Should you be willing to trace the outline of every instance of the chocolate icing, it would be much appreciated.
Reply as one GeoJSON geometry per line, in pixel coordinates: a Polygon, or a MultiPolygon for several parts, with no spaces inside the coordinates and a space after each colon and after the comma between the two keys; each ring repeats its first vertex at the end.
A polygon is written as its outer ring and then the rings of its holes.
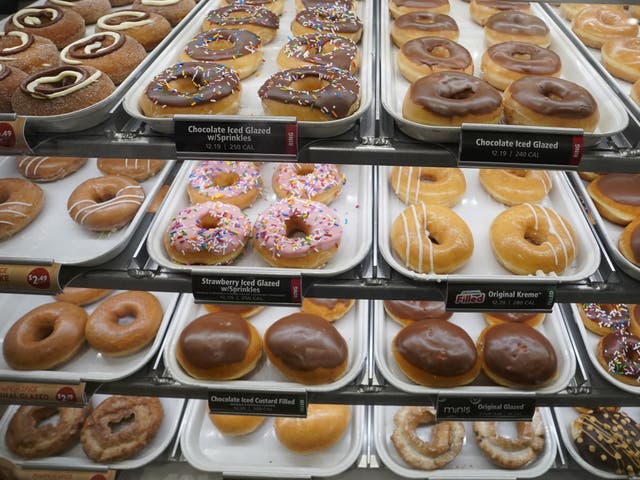
{"type": "Polygon", "coordinates": [[[260,26],[276,30],[279,26],[279,20],[278,16],[269,10],[261,7],[256,7],[245,5],[231,5],[213,10],[208,13],[206,19],[210,23],[220,26],[243,25],[253,25],[260,26]],[[246,17],[232,17],[231,14],[241,12],[248,14],[246,17]]]}
{"type": "Polygon", "coordinates": [[[126,36],[119,34],[115,34],[118,40],[114,41],[113,34],[96,33],[74,44],[69,48],[68,53],[71,58],[82,59],[90,59],[99,58],[112,53],[121,48],[125,44],[126,36]],[[106,41],[111,41],[112,43],[98,51],[86,52],[84,48],[97,42],[104,46],[106,41]]]}
{"type": "Polygon", "coordinates": [[[405,319],[416,321],[431,319],[442,320],[447,320],[454,314],[451,312],[446,312],[446,303],[439,301],[402,301],[384,300],[384,306],[385,310],[394,316],[405,319]]]}
{"type": "Polygon", "coordinates": [[[12,22],[14,17],[24,28],[43,28],[48,27],[58,22],[62,19],[64,13],[63,13],[62,9],[56,6],[47,6],[45,7],[29,7],[29,10],[35,9],[42,10],[39,12],[35,12],[21,13],[21,11],[16,12],[9,22],[12,22]],[[40,20],[40,24],[25,24],[24,19],[28,17],[35,17],[40,20]],[[56,19],[52,19],[53,14],[49,11],[54,9],[57,13],[56,19]]]}
{"type": "Polygon", "coordinates": [[[421,37],[406,42],[401,48],[402,53],[414,63],[432,66],[437,65],[442,67],[463,70],[469,66],[472,62],[472,58],[469,52],[461,45],[455,42],[445,38],[435,37],[421,37]],[[442,57],[432,53],[435,48],[443,48],[448,50],[449,57],[442,57]]]}
{"type": "Polygon", "coordinates": [[[258,49],[262,42],[259,36],[247,30],[227,29],[218,29],[202,33],[197,36],[185,46],[185,53],[197,61],[213,62],[223,60],[227,60],[249,55],[253,53],[258,49]],[[221,40],[229,41],[233,45],[225,49],[215,50],[208,47],[209,44],[221,40]]]}
{"type": "Polygon", "coordinates": [[[633,314],[634,318],[639,320],[640,322],[640,304],[636,304],[633,310],[633,314]]]}
{"type": "MultiPolygon", "coordinates": [[[[151,15],[147,12],[141,12],[145,14],[141,16],[128,15],[124,15],[125,11],[120,11],[121,15],[114,17],[109,18],[104,21],[105,24],[111,26],[117,26],[122,23],[131,22],[141,22],[149,19],[151,15]]],[[[135,10],[137,12],[141,11],[135,10]]]]}
{"type": "MultiPolygon", "coordinates": [[[[640,224],[638,224],[633,230],[630,237],[630,245],[632,254],[636,262],[640,262],[640,224]]],[[[640,318],[640,312],[638,312],[637,318],[640,318]]]]}
{"type": "MultiPolygon", "coordinates": [[[[27,35],[27,40],[24,44],[19,47],[17,45],[13,46],[8,46],[4,48],[0,48],[0,56],[10,56],[15,54],[20,53],[28,49],[32,45],[35,40],[34,36],[31,33],[25,32],[23,33],[27,35]]],[[[6,34],[0,34],[0,40],[5,39],[5,41],[11,39],[13,36],[6,34]]]]}
{"type": "Polygon", "coordinates": [[[290,368],[303,371],[310,371],[320,368],[336,368],[347,360],[348,348],[346,342],[334,326],[320,317],[314,315],[302,313],[296,313],[280,319],[271,325],[265,334],[265,345],[270,351],[290,368]]]}
{"type": "Polygon", "coordinates": [[[339,304],[346,306],[350,305],[351,299],[322,298],[308,298],[307,300],[315,304],[320,305],[329,309],[333,309],[339,304]]]}
{"type": "Polygon", "coordinates": [[[26,78],[20,83],[20,88],[23,93],[30,96],[38,95],[47,96],[64,91],[75,85],[84,81],[91,76],[95,69],[89,70],[87,67],[66,65],[66,66],[57,67],[41,71],[26,78]],[[61,81],[54,83],[44,83],[37,86],[32,93],[27,89],[27,85],[31,84],[35,80],[42,77],[55,77],[59,74],[66,71],[74,71],[80,73],[81,77],[77,79],[74,77],[64,77],[61,81]]]}
{"type": "Polygon", "coordinates": [[[325,32],[356,33],[362,29],[362,23],[356,15],[349,11],[327,8],[317,8],[309,10],[302,10],[296,15],[295,20],[300,24],[305,27],[325,32]]]}
{"type": "Polygon", "coordinates": [[[344,10],[351,10],[353,5],[353,0],[302,0],[302,4],[306,9],[327,7],[334,8],[338,8],[344,10]]]}
{"type": "Polygon", "coordinates": [[[488,56],[495,62],[508,70],[529,75],[550,75],[558,71],[561,65],[561,61],[557,54],[550,50],[528,43],[511,41],[493,45],[487,51],[488,56]],[[526,55],[528,58],[518,57],[526,55]]]}
{"type": "Polygon", "coordinates": [[[286,45],[285,54],[315,65],[340,68],[344,70],[349,70],[352,62],[357,53],[357,47],[354,42],[346,38],[330,34],[312,34],[293,37],[286,45]],[[333,50],[326,52],[322,52],[322,48],[327,44],[333,47],[333,50]]]}
{"type": "Polygon", "coordinates": [[[608,197],[618,203],[636,206],[640,206],[640,174],[610,174],[599,177],[593,185],[598,188],[604,196],[608,197]]]}
{"type": "Polygon", "coordinates": [[[0,63],[0,81],[5,79],[6,78],[11,74],[11,70],[5,65],[0,63]]]}
{"type": "Polygon", "coordinates": [[[602,356],[607,365],[607,368],[610,373],[627,376],[633,378],[640,379],[640,339],[634,335],[624,332],[612,332],[601,338],[600,345],[602,356]]]}
{"type": "Polygon", "coordinates": [[[394,20],[394,23],[397,28],[416,29],[428,32],[440,31],[444,30],[449,31],[459,31],[458,25],[452,17],[442,14],[430,12],[414,12],[399,16],[399,17],[394,20]]]}
{"type": "Polygon", "coordinates": [[[476,3],[479,5],[499,10],[526,10],[530,7],[529,3],[525,2],[513,2],[501,0],[476,0],[476,3]]]}
{"type": "Polygon", "coordinates": [[[486,28],[499,32],[508,34],[534,36],[544,36],[549,33],[549,29],[543,20],[538,17],[516,10],[498,12],[490,17],[485,24],[486,28]]]}
{"type": "Polygon", "coordinates": [[[538,314],[532,313],[523,313],[510,312],[506,313],[491,313],[491,316],[495,317],[505,322],[524,323],[536,316],[538,314]]]}
{"type": "Polygon", "coordinates": [[[445,5],[449,3],[448,0],[393,0],[396,5],[400,7],[417,8],[435,8],[439,6],[445,5]]]}

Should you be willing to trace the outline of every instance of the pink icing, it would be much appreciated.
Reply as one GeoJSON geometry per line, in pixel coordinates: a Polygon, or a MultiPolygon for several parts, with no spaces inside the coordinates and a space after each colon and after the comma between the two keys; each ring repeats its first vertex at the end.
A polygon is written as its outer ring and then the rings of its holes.
{"type": "Polygon", "coordinates": [[[279,165],[274,174],[273,181],[274,189],[276,184],[286,192],[286,196],[291,196],[306,199],[312,199],[321,194],[336,187],[341,187],[345,182],[345,177],[336,165],[328,164],[313,164],[313,172],[305,174],[300,174],[301,168],[307,167],[311,167],[311,165],[298,164],[294,163],[284,163],[279,165]]]}
{"type": "Polygon", "coordinates": [[[204,161],[190,172],[188,180],[189,184],[193,190],[213,201],[224,201],[225,198],[233,198],[247,193],[252,190],[261,189],[261,179],[259,169],[251,162],[221,161],[204,161]],[[229,174],[237,175],[238,179],[235,183],[227,186],[218,186],[214,181],[215,178],[229,174]]]}
{"type": "Polygon", "coordinates": [[[323,251],[339,246],[343,229],[337,216],[334,211],[322,203],[313,201],[291,198],[280,200],[259,215],[254,225],[254,239],[263,248],[271,252],[274,257],[303,257],[313,251],[323,251]],[[307,230],[306,235],[302,234],[287,237],[287,221],[294,218],[297,223],[303,223],[307,230]]]}

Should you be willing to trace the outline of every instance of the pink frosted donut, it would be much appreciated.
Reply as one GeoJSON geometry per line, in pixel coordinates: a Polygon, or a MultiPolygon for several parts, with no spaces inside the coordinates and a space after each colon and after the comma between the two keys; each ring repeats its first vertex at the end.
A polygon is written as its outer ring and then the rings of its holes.
{"type": "Polygon", "coordinates": [[[336,253],[339,246],[343,230],[340,222],[334,211],[322,203],[290,197],[282,200],[273,205],[259,215],[254,225],[254,247],[270,265],[280,267],[311,268],[320,268],[336,253]]]}
{"type": "Polygon", "coordinates": [[[309,164],[283,163],[278,166],[272,178],[272,187],[279,198],[293,197],[317,201],[328,204],[335,200],[340,193],[345,182],[345,177],[336,165],[328,164],[309,164]]]}
{"type": "Polygon", "coordinates": [[[260,193],[262,185],[259,169],[251,162],[221,161],[205,161],[191,171],[188,179],[187,192],[193,204],[216,201],[235,205],[242,209],[250,207],[254,202],[260,193]]]}
{"type": "Polygon", "coordinates": [[[174,261],[184,264],[197,264],[212,265],[230,263],[242,252],[251,234],[251,223],[249,219],[237,206],[220,202],[207,202],[190,206],[177,214],[171,221],[164,238],[164,244],[167,252],[174,261]]]}

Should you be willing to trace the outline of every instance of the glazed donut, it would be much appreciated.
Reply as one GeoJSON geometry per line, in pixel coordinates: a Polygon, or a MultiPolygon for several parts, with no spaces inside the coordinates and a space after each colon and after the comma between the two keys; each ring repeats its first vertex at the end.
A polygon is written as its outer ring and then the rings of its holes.
{"type": "Polygon", "coordinates": [[[391,436],[391,440],[400,457],[410,466],[421,470],[434,470],[445,467],[459,454],[464,443],[465,429],[461,422],[446,421],[436,422],[436,415],[431,407],[401,407],[394,416],[394,430],[391,436]],[[422,425],[433,425],[430,442],[423,440],[417,433],[417,428],[422,425]]]}
{"type": "Polygon", "coordinates": [[[272,175],[272,187],[278,198],[285,198],[292,197],[321,202],[325,204],[330,204],[340,195],[343,186],[346,182],[346,178],[337,165],[329,164],[318,164],[280,163],[272,175]]]}
{"type": "Polygon", "coordinates": [[[406,119],[417,123],[429,125],[458,126],[464,123],[497,123],[502,119],[503,105],[502,97],[498,91],[486,82],[480,79],[461,72],[438,72],[425,77],[421,78],[411,84],[405,96],[403,104],[403,115],[406,119]]]}
{"type": "Polygon", "coordinates": [[[133,9],[151,13],[155,13],[161,15],[167,19],[172,27],[177,25],[183,18],[187,16],[192,9],[195,8],[195,0],[135,0],[132,6],[133,9]]]}
{"type": "Polygon", "coordinates": [[[223,304],[203,304],[203,306],[207,312],[211,313],[224,312],[229,312],[237,314],[241,316],[242,318],[247,319],[261,312],[266,307],[258,305],[245,305],[223,304]]]}
{"type": "Polygon", "coordinates": [[[469,260],[473,252],[474,244],[471,232],[465,221],[449,208],[437,205],[427,205],[420,203],[410,206],[397,216],[392,225],[390,233],[390,240],[393,251],[401,260],[405,266],[418,273],[433,274],[443,274],[450,273],[459,269],[469,260]]]}
{"type": "Polygon", "coordinates": [[[355,300],[351,299],[325,298],[315,298],[305,297],[302,301],[301,310],[303,313],[310,314],[321,317],[329,322],[333,322],[340,319],[349,312],[355,303],[355,300]]]}
{"type": "Polygon", "coordinates": [[[76,157],[25,157],[16,157],[16,165],[21,175],[33,181],[42,182],[48,182],[58,180],[66,177],[74,173],[86,164],[87,159],[76,157]]]}
{"type": "Polygon", "coordinates": [[[620,332],[612,332],[600,338],[596,350],[596,356],[600,365],[610,375],[616,379],[626,384],[636,386],[640,385],[640,338],[629,332],[618,331],[620,332]]]}
{"type": "Polygon", "coordinates": [[[639,80],[635,82],[632,86],[632,88],[630,93],[630,97],[636,104],[640,105],[640,78],[639,80]]]}
{"type": "Polygon", "coordinates": [[[266,8],[247,6],[249,5],[234,5],[216,9],[209,12],[204,20],[202,28],[204,32],[220,28],[247,30],[252,32],[260,37],[264,45],[268,44],[275,38],[279,25],[279,17],[266,8]]]}
{"type": "Polygon", "coordinates": [[[614,76],[633,83],[640,79],[640,38],[634,37],[616,37],[605,41],[602,46],[601,51],[601,60],[604,67],[614,76]]]}
{"type": "Polygon", "coordinates": [[[264,335],[264,341],[265,351],[271,363],[290,380],[308,385],[325,384],[333,382],[343,376],[348,366],[348,345],[337,329],[329,322],[318,316],[304,313],[295,313],[279,319],[268,327],[264,335]]]}
{"type": "Polygon", "coordinates": [[[522,313],[510,312],[506,313],[488,312],[483,314],[483,316],[488,325],[493,325],[501,323],[523,323],[533,327],[535,327],[543,323],[546,316],[544,313],[522,313]]]}
{"type": "Polygon", "coordinates": [[[351,11],[321,7],[301,11],[297,13],[291,25],[292,34],[296,36],[317,33],[330,33],[347,38],[356,43],[360,41],[363,29],[363,24],[356,14],[351,11]]]}
{"type": "Polygon", "coordinates": [[[458,71],[473,75],[474,66],[471,55],[463,46],[449,39],[437,37],[420,37],[409,41],[403,44],[397,56],[397,61],[400,73],[410,82],[414,82],[420,78],[441,71],[458,71]]]}
{"type": "Polygon", "coordinates": [[[79,14],[84,20],[87,25],[96,23],[97,20],[102,16],[109,13],[111,10],[111,4],[109,0],[47,0],[46,6],[55,6],[65,10],[71,10],[79,14]]]}
{"type": "Polygon", "coordinates": [[[74,11],[70,10],[64,10],[55,6],[39,6],[25,8],[18,11],[10,17],[4,28],[5,32],[20,31],[44,37],[49,39],[60,49],[72,42],[81,38],[85,35],[85,23],[82,17],[74,11]]]}
{"type": "Polygon", "coordinates": [[[178,362],[188,375],[194,378],[204,380],[230,380],[242,377],[255,369],[262,355],[262,340],[256,328],[236,313],[226,312],[219,312],[201,316],[189,323],[182,331],[176,344],[176,357],[178,362]]]}
{"type": "Polygon", "coordinates": [[[81,226],[93,231],[113,232],[127,225],[133,220],[145,198],[144,190],[139,183],[127,177],[117,176],[105,176],[87,180],[78,186],[69,197],[67,204],[67,210],[72,219],[81,226]]]}
{"type": "Polygon", "coordinates": [[[56,301],[71,303],[79,306],[83,306],[91,304],[101,299],[110,294],[113,290],[105,289],[82,288],[70,287],[66,287],[54,297],[56,301]]]}
{"type": "Polygon", "coordinates": [[[282,15],[284,8],[284,0],[222,0],[222,5],[230,6],[235,5],[246,5],[265,8],[269,10],[278,16],[282,15]]]}
{"type": "Polygon", "coordinates": [[[530,4],[526,2],[495,0],[470,0],[470,13],[473,20],[480,25],[484,26],[488,19],[495,14],[506,11],[520,11],[526,13],[530,13],[530,4]]]}
{"type": "Polygon", "coordinates": [[[102,463],[113,462],[131,457],[140,451],[156,436],[164,418],[164,411],[159,398],[112,396],[100,403],[85,421],[81,431],[80,438],[84,452],[91,460],[102,463]],[[122,427],[118,428],[121,423],[122,427]]]}
{"type": "Polygon", "coordinates": [[[136,181],[141,182],[159,173],[167,164],[165,160],[122,158],[118,159],[114,158],[97,158],[97,166],[100,171],[106,175],[119,175],[131,178],[136,181]]]}
{"type": "Polygon", "coordinates": [[[15,234],[23,229],[33,221],[39,214],[44,204],[44,192],[39,186],[30,181],[16,178],[5,178],[0,180],[0,240],[5,239],[15,234]]]}
{"type": "Polygon", "coordinates": [[[123,10],[110,13],[98,19],[95,30],[98,32],[116,32],[125,34],[137,40],[145,49],[148,52],[154,49],[168,35],[171,30],[171,25],[164,17],[158,14],[154,13],[131,10],[123,10]]]}
{"type": "Polygon", "coordinates": [[[600,214],[608,220],[614,223],[625,226],[640,216],[640,174],[607,174],[599,177],[590,183],[587,187],[587,191],[594,202],[600,214]]]}
{"type": "Polygon", "coordinates": [[[253,432],[262,425],[266,418],[262,416],[232,415],[213,414],[209,413],[208,416],[213,424],[223,435],[233,437],[246,435],[253,432]]]}
{"type": "Polygon", "coordinates": [[[613,37],[635,37],[638,33],[638,21],[622,10],[597,7],[588,7],[579,11],[573,19],[571,25],[572,30],[587,46],[600,49],[604,42],[613,37]]]}
{"type": "Polygon", "coordinates": [[[396,18],[409,13],[422,12],[427,11],[437,13],[448,14],[450,10],[450,5],[448,0],[389,0],[389,8],[392,18],[396,18]]]}
{"type": "Polygon", "coordinates": [[[171,117],[177,114],[233,114],[238,113],[241,89],[240,81],[238,75],[228,67],[220,64],[208,63],[187,62],[173,65],[154,77],[139,100],[139,104],[144,115],[152,117],[171,117]]]}
{"type": "Polygon", "coordinates": [[[553,210],[542,206],[527,203],[511,207],[499,214],[492,223],[490,229],[490,237],[492,249],[499,263],[514,274],[523,275],[536,275],[541,272],[545,274],[555,273],[560,274],[571,266],[577,254],[577,239],[569,223],[553,210]]]}
{"type": "Polygon", "coordinates": [[[360,84],[356,77],[341,69],[312,66],[304,66],[275,73],[258,89],[258,94],[262,101],[263,109],[267,115],[282,116],[295,116],[298,121],[327,121],[345,118],[353,114],[358,108],[360,104],[360,84]]]}
{"type": "Polygon", "coordinates": [[[13,94],[19,87],[23,80],[28,77],[27,74],[16,68],[0,63],[0,113],[10,113],[14,111],[11,102],[11,98],[13,94]]]}
{"type": "Polygon", "coordinates": [[[510,84],[504,94],[504,109],[507,124],[546,126],[568,128],[581,128],[587,132],[593,132],[597,126],[600,117],[597,103],[593,97],[586,89],[575,83],[563,79],[543,76],[528,76],[519,79],[510,84]]]}
{"type": "Polygon", "coordinates": [[[473,382],[480,372],[482,363],[473,341],[464,329],[452,323],[433,319],[428,319],[410,323],[398,332],[392,342],[392,351],[395,361],[402,372],[415,383],[429,387],[444,388],[465,385],[473,382]]]}
{"type": "Polygon", "coordinates": [[[2,64],[16,68],[24,72],[28,75],[35,73],[40,70],[58,66],[59,64],[58,50],[54,43],[47,38],[22,31],[13,31],[5,33],[0,31],[0,61],[2,64]]]}
{"type": "MultiPolygon", "coordinates": [[[[610,9],[616,9],[620,11],[624,11],[624,5],[602,4],[592,4],[570,3],[561,3],[560,6],[560,12],[564,17],[570,21],[583,9],[589,7],[594,7],[610,9]]],[[[629,11],[633,16],[632,10],[635,6],[629,6],[629,11]]]]}
{"type": "Polygon", "coordinates": [[[482,368],[485,374],[497,384],[512,388],[540,388],[549,384],[556,378],[558,365],[555,351],[548,339],[534,328],[522,323],[502,323],[488,326],[482,331],[477,341],[478,350],[482,359],[482,368]]]}
{"type": "Polygon", "coordinates": [[[427,36],[432,37],[445,38],[454,41],[458,40],[459,34],[459,28],[455,20],[448,15],[430,12],[416,12],[403,15],[397,18],[392,22],[391,29],[391,36],[395,45],[401,47],[406,43],[411,40],[427,36]]]}
{"type": "Polygon", "coordinates": [[[618,247],[621,254],[635,266],[640,267],[640,217],[638,217],[626,226],[621,235],[618,243],[618,247]]]}
{"type": "Polygon", "coordinates": [[[333,210],[320,202],[298,199],[290,197],[274,204],[261,213],[256,220],[253,228],[254,248],[268,264],[278,267],[305,268],[311,269],[320,268],[326,264],[337,252],[342,236],[343,228],[339,219],[333,210]]]}
{"type": "Polygon", "coordinates": [[[82,425],[92,410],[90,405],[83,408],[61,408],[45,406],[21,406],[12,416],[5,434],[5,444],[11,452],[25,459],[31,459],[58,456],[72,447],[78,442],[82,425]],[[57,415],[58,416],[53,424],[43,422],[57,415]]]}
{"type": "Polygon", "coordinates": [[[351,408],[346,405],[309,404],[306,418],[276,418],[274,425],[276,436],[280,442],[288,449],[296,453],[305,455],[319,452],[329,449],[341,439],[347,430],[351,422],[351,408]]]}
{"type": "Polygon", "coordinates": [[[466,181],[462,170],[455,168],[425,167],[402,167],[394,166],[391,171],[390,178],[390,183],[394,191],[400,200],[408,205],[420,203],[442,205],[450,208],[459,203],[466,190],[466,181]]]}
{"type": "Polygon", "coordinates": [[[351,74],[356,73],[359,67],[360,57],[358,48],[354,42],[346,38],[333,34],[315,34],[292,37],[280,50],[276,61],[279,67],[284,70],[306,66],[334,67],[349,71],[351,74]]]}
{"type": "Polygon", "coordinates": [[[261,193],[262,187],[262,181],[259,169],[253,162],[219,161],[205,161],[193,168],[189,174],[187,184],[187,193],[192,203],[202,203],[215,201],[234,205],[242,209],[250,207],[261,193]]]}
{"type": "Polygon", "coordinates": [[[581,318],[586,328],[592,332],[600,336],[606,335],[612,332],[625,332],[629,330],[630,324],[630,312],[627,304],[608,304],[586,303],[576,304],[578,310],[581,318]]]}
{"type": "Polygon", "coordinates": [[[511,206],[526,203],[537,203],[542,201],[547,195],[553,186],[551,178],[547,172],[543,170],[512,170],[490,169],[479,169],[479,182],[488,194],[497,201],[506,205],[511,206]]]}
{"type": "Polygon", "coordinates": [[[454,313],[446,311],[446,302],[438,301],[414,301],[392,300],[385,300],[383,303],[384,309],[388,316],[402,325],[406,326],[417,321],[426,320],[434,320],[447,321],[454,313]]]}
{"type": "Polygon", "coordinates": [[[551,42],[551,37],[549,29],[543,20],[536,16],[525,13],[521,11],[516,10],[514,11],[505,11],[497,13],[488,18],[484,26],[485,40],[489,46],[509,41],[514,41],[523,42],[547,48],[551,42]]]}
{"type": "Polygon", "coordinates": [[[190,206],[178,213],[171,221],[164,237],[164,244],[168,255],[174,262],[182,264],[196,264],[213,265],[230,263],[241,254],[251,235],[251,223],[247,215],[242,212],[237,206],[219,202],[208,202],[190,206]]]}
{"type": "Polygon", "coordinates": [[[85,339],[84,332],[88,314],[80,307],[66,302],[54,302],[37,307],[24,315],[14,323],[5,336],[3,343],[3,351],[4,359],[10,367],[16,370],[47,370],[67,362],[83,347],[85,339]]]}
{"type": "Polygon", "coordinates": [[[93,105],[110,96],[116,88],[109,77],[93,67],[85,66],[63,66],[51,69],[43,70],[24,79],[12,97],[12,107],[17,114],[24,115],[45,116],[58,115],[77,111],[93,105]]]}

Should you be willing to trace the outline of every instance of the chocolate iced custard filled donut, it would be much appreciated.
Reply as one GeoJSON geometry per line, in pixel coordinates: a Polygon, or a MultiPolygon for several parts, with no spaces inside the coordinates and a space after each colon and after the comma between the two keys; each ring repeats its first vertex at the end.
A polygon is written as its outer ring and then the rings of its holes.
{"type": "Polygon", "coordinates": [[[145,49],[148,52],[154,48],[168,35],[171,30],[171,25],[164,17],[158,14],[154,13],[131,10],[122,10],[105,15],[98,20],[96,26],[96,32],[106,32],[108,31],[122,33],[136,39],[145,49]]]}
{"type": "Polygon", "coordinates": [[[27,78],[26,74],[17,68],[5,65],[0,62],[0,113],[8,113],[13,112],[13,108],[11,104],[11,97],[24,79],[27,78]]]}
{"type": "Polygon", "coordinates": [[[640,216],[634,222],[629,223],[620,236],[618,247],[623,256],[635,265],[640,267],[640,216]]]}
{"type": "Polygon", "coordinates": [[[403,325],[408,325],[414,322],[424,320],[447,320],[454,314],[451,312],[447,312],[445,303],[440,301],[414,301],[392,300],[385,300],[383,305],[386,312],[392,319],[403,325]]]}
{"type": "Polygon", "coordinates": [[[519,11],[507,11],[497,13],[488,18],[484,28],[486,41],[488,45],[492,45],[508,41],[517,41],[529,43],[544,47],[548,47],[551,41],[550,31],[545,22],[538,17],[519,11]]]}
{"type": "Polygon", "coordinates": [[[219,28],[232,29],[247,30],[259,36],[265,45],[269,43],[275,38],[279,25],[279,19],[277,15],[265,8],[246,5],[231,5],[213,10],[208,13],[203,23],[202,30],[207,31],[219,28]]]}
{"type": "Polygon", "coordinates": [[[32,7],[21,9],[13,15],[5,25],[5,32],[16,31],[22,31],[50,39],[59,50],[68,44],[83,37],[85,33],[85,23],[82,17],[78,13],[68,10],[63,10],[59,7],[52,6],[48,7],[32,7]]]}
{"type": "Polygon", "coordinates": [[[47,38],[21,31],[13,31],[5,33],[0,31],[0,63],[19,69],[28,75],[35,73],[40,70],[54,67],[59,65],[58,50],[54,43],[47,38]]]}
{"type": "Polygon", "coordinates": [[[459,27],[453,18],[448,15],[430,12],[416,12],[403,15],[395,19],[391,26],[391,36],[393,41],[398,47],[402,47],[408,41],[425,36],[445,38],[455,41],[459,38],[459,27]]]}
{"type": "Polygon", "coordinates": [[[430,12],[448,14],[450,10],[449,0],[390,0],[389,7],[390,12],[393,18],[396,18],[404,14],[429,11],[430,12]]]}
{"type": "Polygon", "coordinates": [[[449,39],[437,37],[421,37],[406,42],[401,48],[397,60],[400,73],[410,82],[414,82],[420,78],[439,71],[460,71],[472,75],[474,67],[472,58],[468,50],[461,45],[449,39]]]}
{"type": "Polygon", "coordinates": [[[640,174],[609,174],[601,176],[589,184],[587,188],[589,194],[601,215],[612,222],[624,226],[631,222],[636,218],[640,217],[640,174]]]}
{"type": "Polygon", "coordinates": [[[84,20],[86,24],[93,24],[102,16],[110,12],[111,8],[111,4],[109,0],[47,0],[47,6],[56,6],[66,10],[71,10],[79,14],[84,20]]]}

